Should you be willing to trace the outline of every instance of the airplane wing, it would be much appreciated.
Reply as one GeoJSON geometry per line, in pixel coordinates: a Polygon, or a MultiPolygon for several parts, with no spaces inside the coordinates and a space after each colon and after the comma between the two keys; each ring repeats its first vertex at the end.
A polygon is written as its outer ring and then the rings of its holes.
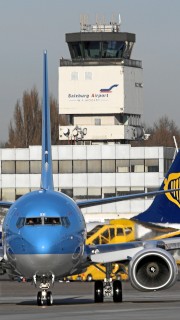
{"type": "Polygon", "coordinates": [[[158,249],[162,249],[166,251],[173,251],[179,249],[180,249],[180,237],[176,238],[172,238],[159,240],[137,241],[124,243],[111,244],[95,245],[87,246],[87,250],[88,256],[91,262],[94,263],[110,263],[124,261],[131,261],[131,260],[136,254],[137,253],[142,250],[142,251],[150,249],[151,251],[158,249]]]}
{"type": "Polygon", "coordinates": [[[167,193],[171,193],[175,191],[180,190],[180,188],[176,189],[172,189],[162,190],[153,191],[145,193],[130,194],[121,196],[110,197],[99,199],[86,200],[80,201],[76,201],[76,203],[80,209],[81,208],[91,207],[93,206],[106,204],[114,202],[122,201],[126,200],[130,200],[138,198],[140,198],[148,196],[153,196],[167,193]]]}
{"type": "MultiPolygon", "coordinates": [[[[180,190],[180,188],[176,188],[178,189],[174,189],[160,190],[144,193],[131,194],[127,195],[120,196],[110,197],[99,199],[93,199],[80,201],[76,201],[76,205],[77,204],[79,208],[83,208],[90,207],[98,205],[107,204],[109,203],[121,201],[128,200],[145,197],[148,196],[153,196],[168,193],[172,193],[172,192],[180,190]]],[[[6,201],[0,201],[0,207],[5,208],[10,208],[11,206],[14,202],[6,201]]]]}
{"type": "Polygon", "coordinates": [[[90,259],[93,263],[112,263],[114,262],[130,260],[137,252],[144,249],[144,246],[142,241],[136,241],[138,242],[110,244],[96,245],[92,245],[88,247],[88,255],[90,259]]]}
{"type": "Polygon", "coordinates": [[[13,202],[4,201],[0,201],[0,207],[6,208],[10,208],[13,203],[13,202]]]}

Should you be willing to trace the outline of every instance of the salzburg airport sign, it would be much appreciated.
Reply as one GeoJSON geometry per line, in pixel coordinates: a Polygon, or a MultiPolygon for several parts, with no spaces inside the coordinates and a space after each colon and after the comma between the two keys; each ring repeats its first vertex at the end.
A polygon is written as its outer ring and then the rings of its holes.
{"type": "Polygon", "coordinates": [[[103,88],[98,91],[100,92],[94,93],[75,93],[77,94],[73,93],[74,94],[70,93],[68,95],[68,99],[72,101],[104,101],[108,100],[109,97],[112,92],[113,94],[114,89],[119,86],[117,85],[119,84],[114,84],[107,88],[103,88]]]}

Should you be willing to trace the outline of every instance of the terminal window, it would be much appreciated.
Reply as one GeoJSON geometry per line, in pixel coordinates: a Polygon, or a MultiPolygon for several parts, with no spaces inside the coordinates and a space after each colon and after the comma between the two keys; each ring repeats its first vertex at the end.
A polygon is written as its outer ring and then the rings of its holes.
{"type": "Polygon", "coordinates": [[[15,161],[7,160],[9,161],[2,161],[1,165],[2,165],[1,173],[2,172],[4,174],[8,173],[8,174],[12,173],[13,175],[15,172],[15,161]]]}
{"type": "Polygon", "coordinates": [[[159,160],[157,159],[145,159],[145,172],[158,172],[159,170],[159,160]]]}
{"type": "Polygon", "coordinates": [[[22,161],[17,160],[16,163],[16,173],[19,174],[29,174],[30,168],[30,166],[29,161],[25,161],[21,160],[22,161]]]}
{"type": "Polygon", "coordinates": [[[102,169],[101,162],[101,160],[88,160],[87,163],[87,172],[90,173],[101,173],[102,169]]]}
{"type": "Polygon", "coordinates": [[[72,160],[60,160],[59,163],[59,173],[72,173],[72,160]]]}

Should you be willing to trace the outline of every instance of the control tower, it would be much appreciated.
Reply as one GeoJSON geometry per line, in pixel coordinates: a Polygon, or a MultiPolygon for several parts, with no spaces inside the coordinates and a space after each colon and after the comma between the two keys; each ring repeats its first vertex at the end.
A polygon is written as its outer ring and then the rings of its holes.
{"type": "Polygon", "coordinates": [[[59,126],[59,139],[65,143],[91,144],[118,143],[130,143],[130,141],[138,139],[144,139],[144,131],[141,122],[141,118],[143,110],[143,97],[142,62],[138,60],[132,60],[131,55],[135,39],[135,34],[120,31],[120,22],[111,22],[108,24],[97,23],[93,26],[86,23],[85,19],[82,19],[80,32],[66,34],[66,39],[69,49],[71,60],[61,58],[59,70],[59,113],[63,115],[67,115],[69,120],[69,126],[59,126]]]}

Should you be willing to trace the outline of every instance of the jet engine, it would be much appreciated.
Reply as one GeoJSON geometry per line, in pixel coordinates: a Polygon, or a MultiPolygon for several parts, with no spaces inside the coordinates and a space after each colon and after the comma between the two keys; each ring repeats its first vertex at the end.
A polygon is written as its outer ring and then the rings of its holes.
{"type": "Polygon", "coordinates": [[[136,289],[142,291],[152,291],[161,290],[169,287],[173,285],[176,281],[178,272],[177,265],[172,255],[168,252],[160,248],[153,248],[149,249],[144,249],[138,252],[133,258],[130,262],[129,269],[129,276],[132,286],[136,289]]]}

